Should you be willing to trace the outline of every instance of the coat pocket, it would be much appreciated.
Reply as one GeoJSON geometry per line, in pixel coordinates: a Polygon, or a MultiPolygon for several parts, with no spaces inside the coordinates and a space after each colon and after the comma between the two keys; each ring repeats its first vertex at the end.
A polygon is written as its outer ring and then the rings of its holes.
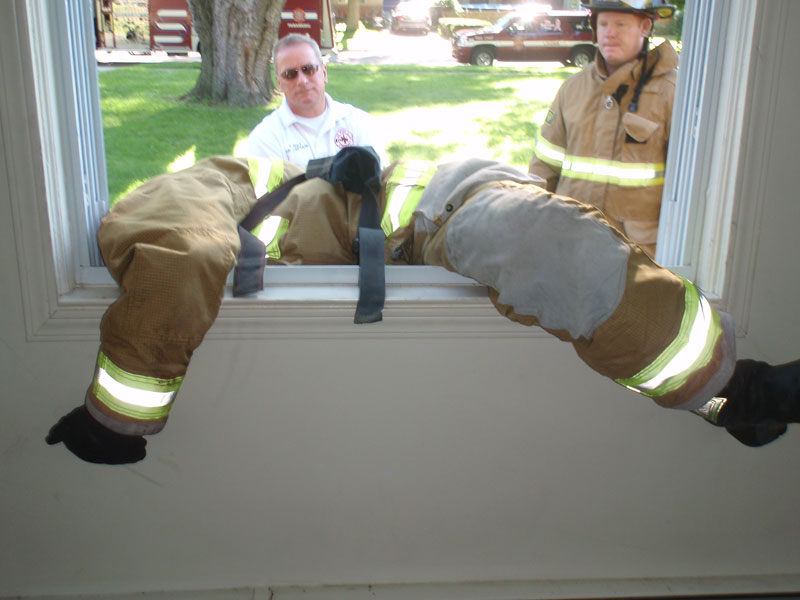
{"type": "Polygon", "coordinates": [[[660,127],[660,123],[649,120],[635,113],[627,112],[623,116],[622,120],[626,135],[626,142],[643,144],[648,142],[653,135],[660,127]]]}

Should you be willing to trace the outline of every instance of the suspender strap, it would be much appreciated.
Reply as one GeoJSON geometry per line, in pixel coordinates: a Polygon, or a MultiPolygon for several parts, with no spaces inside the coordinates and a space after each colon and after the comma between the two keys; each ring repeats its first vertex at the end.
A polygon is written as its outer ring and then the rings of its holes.
{"type": "Polygon", "coordinates": [[[272,191],[265,194],[260,198],[238,226],[238,232],[240,240],[240,249],[234,270],[233,287],[233,296],[237,297],[257,292],[263,289],[263,275],[266,264],[266,246],[261,240],[249,232],[273,212],[276,207],[286,198],[293,187],[306,180],[306,174],[301,174],[283,183],[272,191]]]}
{"type": "Polygon", "coordinates": [[[359,297],[354,318],[356,324],[377,322],[382,320],[382,311],[385,300],[385,266],[384,253],[385,237],[382,230],[378,228],[358,227],[357,247],[359,262],[359,297]]]}
{"type": "Polygon", "coordinates": [[[266,262],[266,248],[263,242],[249,232],[262,222],[284,200],[295,185],[313,177],[321,177],[332,183],[341,182],[346,191],[361,194],[361,204],[357,237],[353,245],[353,250],[359,261],[359,298],[354,319],[355,323],[380,322],[385,301],[385,273],[384,246],[385,236],[380,225],[381,216],[378,202],[380,187],[380,162],[376,153],[371,147],[345,147],[334,156],[310,161],[305,174],[297,176],[261,197],[238,227],[241,247],[234,273],[233,296],[240,296],[263,290],[263,273],[266,262]]]}
{"type": "Polygon", "coordinates": [[[355,324],[382,321],[382,311],[385,301],[385,284],[384,235],[380,225],[381,216],[378,204],[381,171],[379,158],[371,147],[350,146],[342,149],[335,156],[309,161],[306,174],[308,178],[319,176],[331,182],[341,182],[346,191],[361,194],[361,200],[358,233],[352,248],[358,259],[359,269],[359,298],[354,319],[355,324]]]}
{"type": "Polygon", "coordinates": [[[256,203],[245,218],[241,221],[240,226],[249,232],[253,229],[272,213],[277,206],[287,197],[291,189],[308,178],[306,174],[301,174],[285,182],[270,192],[268,192],[258,199],[256,203]]]}
{"type": "Polygon", "coordinates": [[[238,297],[257,292],[263,289],[263,276],[266,263],[266,246],[260,239],[239,224],[238,231],[240,242],[240,249],[234,269],[233,282],[233,296],[238,297]]]}

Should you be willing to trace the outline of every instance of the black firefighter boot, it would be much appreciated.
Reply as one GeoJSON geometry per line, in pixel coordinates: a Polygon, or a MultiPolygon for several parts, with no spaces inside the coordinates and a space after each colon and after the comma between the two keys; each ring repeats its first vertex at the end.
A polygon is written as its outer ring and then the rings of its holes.
{"type": "Polygon", "coordinates": [[[749,360],[737,360],[733,375],[723,390],[715,397],[695,412],[713,424],[724,428],[736,439],[747,446],[758,447],[770,443],[785,433],[788,423],[800,422],[800,360],[775,366],[764,362],[749,360]]]}

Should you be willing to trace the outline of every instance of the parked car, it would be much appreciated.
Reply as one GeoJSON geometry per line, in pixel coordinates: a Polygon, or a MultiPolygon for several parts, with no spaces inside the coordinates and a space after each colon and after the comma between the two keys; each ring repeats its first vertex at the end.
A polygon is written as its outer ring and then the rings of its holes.
{"type": "Polygon", "coordinates": [[[418,31],[425,35],[431,30],[431,22],[430,7],[428,3],[417,1],[400,1],[392,12],[391,21],[391,31],[395,32],[403,30],[409,30],[418,31]]]}
{"type": "Polygon", "coordinates": [[[492,65],[494,60],[507,61],[559,61],[566,65],[573,65],[581,68],[594,59],[596,47],[593,43],[589,11],[548,10],[544,11],[522,11],[510,13],[500,19],[492,26],[478,30],[456,32],[452,39],[452,56],[460,62],[476,65],[492,65]]]}

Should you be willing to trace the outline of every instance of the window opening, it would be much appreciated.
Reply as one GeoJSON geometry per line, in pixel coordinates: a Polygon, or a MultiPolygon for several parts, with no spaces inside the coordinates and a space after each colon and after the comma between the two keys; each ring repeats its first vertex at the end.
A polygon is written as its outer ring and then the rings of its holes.
{"type": "MultiPolygon", "coordinates": [[[[77,147],[82,174],[86,232],[96,232],[99,227],[101,218],[108,210],[108,186],[99,98],[94,54],[86,40],[93,40],[94,33],[90,27],[92,20],[88,2],[66,2],[67,30],[69,37],[69,56],[73,74],[72,83],[75,99],[77,147]]],[[[93,266],[103,265],[94,235],[89,235],[85,246],[88,254],[87,261],[81,263],[93,266]]]]}
{"type": "MultiPolygon", "coordinates": [[[[68,238],[77,240],[71,246],[78,267],[101,266],[102,262],[94,234],[108,208],[107,183],[99,93],[93,49],[87,41],[93,39],[91,4],[84,2],[50,2],[44,3],[28,0],[27,5],[31,34],[40,125],[45,148],[59,148],[61,152],[53,153],[47,158],[65,170],[77,174],[75,178],[65,178],[62,201],[66,207],[73,205],[83,214],[83,221],[70,224],[68,238]]],[[[54,185],[49,192],[51,197],[57,193],[54,185]]]]}
{"type": "Polygon", "coordinates": [[[708,85],[706,80],[710,53],[713,49],[711,32],[714,1],[701,1],[687,2],[686,10],[691,16],[684,21],[682,40],[683,45],[680,57],[679,75],[672,126],[662,207],[661,227],[659,233],[658,258],[662,263],[678,266],[686,265],[688,259],[686,249],[691,232],[687,226],[691,217],[698,218],[702,202],[687,202],[693,192],[694,172],[698,158],[698,131],[702,123],[707,121],[711,107],[708,103],[703,111],[704,94],[714,93],[714,85],[708,85]],[[674,231],[673,235],[666,235],[670,231],[674,231]]]}
{"type": "MultiPolygon", "coordinates": [[[[679,84],[676,101],[680,108],[674,116],[665,189],[665,211],[659,236],[659,260],[664,264],[676,266],[676,270],[696,266],[704,202],[690,202],[705,199],[697,177],[700,168],[709,160],[708,123],[713,115],[714,100],[719,96],[720,77],[710,77],[721,70],[716,67],[722,60],[727,20],[737,16],[741,19],[743,10],[737,12],[726,3],[713,0],[687,0],[686,4],[679,84]]],[[[85,210],[81,224],[72,226],[73,234],[81,237],[85,243],[73,244],[78,266],[78,283],[92,283],[103,278],[90,268],[102,265],[93,235],[108,207],[107,183],[96,66],[94,57],[91,5],[83,2],[47,3],[47,9],[33,0],[26,0],[32,28],[44,27],[44,31],[32,32],[33,40],[50,39],[49,54],[42,59],[56,64],[59,46],[67,49],[67,75],[38,92],[53,97],[70,90],[72,111],[59,126],[63,160],[73,159],[77,164],[69,170],[79,178],[78,195],[85,210]]],[[[685,270],[681,273],[693,278],[694,272],[685,270]]]]}

